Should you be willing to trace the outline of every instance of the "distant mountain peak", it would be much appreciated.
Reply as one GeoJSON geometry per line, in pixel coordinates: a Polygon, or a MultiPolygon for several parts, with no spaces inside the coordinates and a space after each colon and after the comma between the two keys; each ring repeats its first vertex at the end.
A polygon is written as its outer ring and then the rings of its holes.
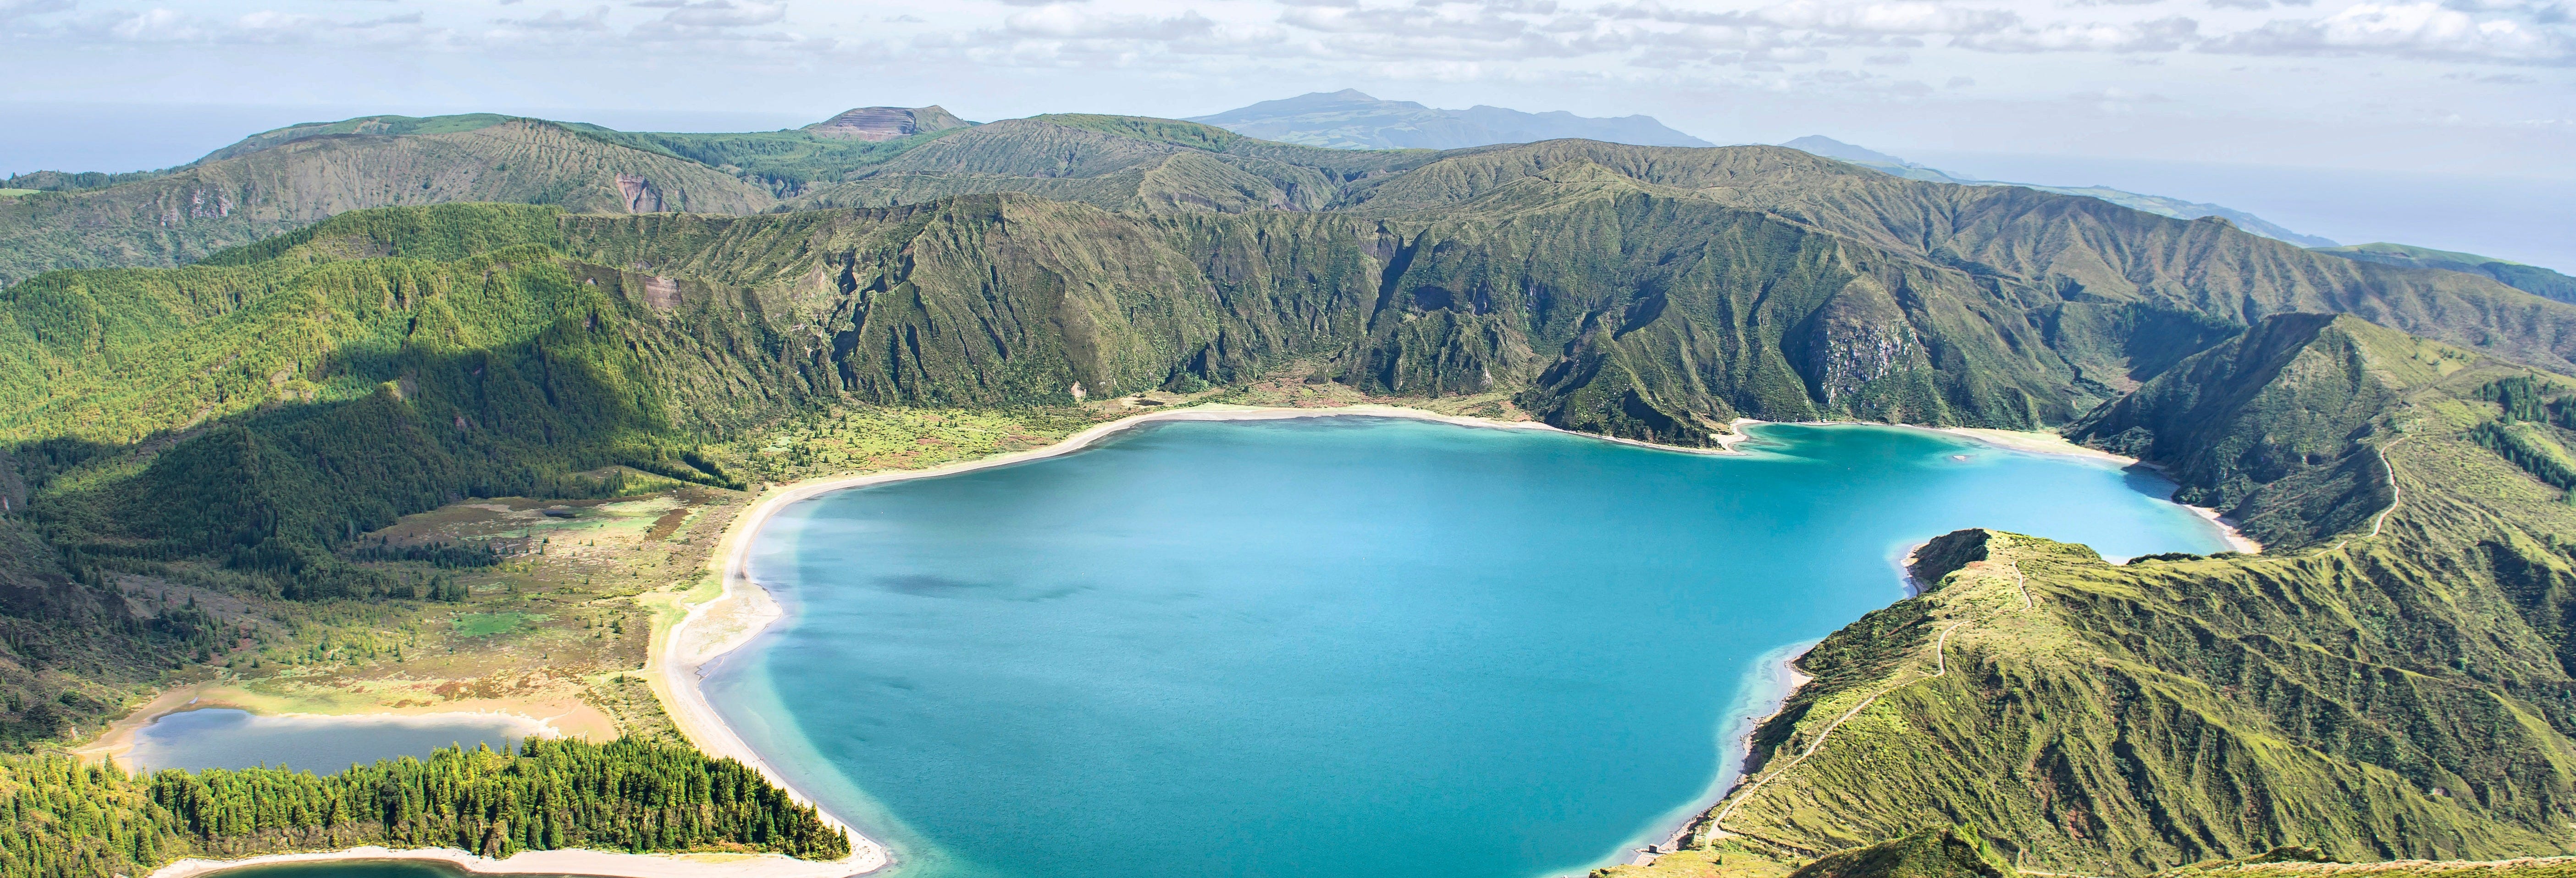
{"type": "Polygon", "coordinates": [[[803,130],[820,137],[874,141],[882,141],[965,126],[970,124],[937,105],[916,108],[888,107],[862,107],[845,111],[825,121],[806,126],[803,130]]]}
{"type": "Polygon", "coordinates": [[[1667,127],[1652,117],[1641,115],[1612,118],[1590,118],[1563,111],[1533,113],[1482,104],[1463,110],[1431,108],[1417,102],[1384,100],[1349,88],[1268,101],[1188,120],[1221,127],[1249,137],[1313,146],[1346,149],[1422,148],[1443,149],[1572,138],[1636,145],[1706,147],[1712,144],[1667,127]]]}

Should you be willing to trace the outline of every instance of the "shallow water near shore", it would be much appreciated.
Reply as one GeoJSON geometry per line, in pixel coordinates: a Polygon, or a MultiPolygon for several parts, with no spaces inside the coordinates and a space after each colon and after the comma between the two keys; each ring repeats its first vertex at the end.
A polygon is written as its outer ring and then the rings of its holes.
{"type": "Polygon", "coordinates": [[[789,618],[709,671],[707,696],[749,743],[806,790],[892,848],[901,876],[1012,878],[1159,875],[1310,876],[1535,876],[1575,873],[1663,836],[1729,779],[1749,714],[1777,699],[1779,653],[1905,596],[1894,562],[1907,546],[1960,527],[1985,526],[2089,544],[2109,557],[2227,548],[2213,524],[2164,499],[2171,483],[2101,461],[2009,451],[1930,431],[1877,427],[1759,426],[1743,457],[1682,454],[1555,433],[1346,417],[1150,425],[1068,457],[832,493],[785,509],[755,538],[749,572],[789,608],[789,618]]]}
{"type": "Polygon", "coordinates": [[[262,765],[332,773],[351,766],[404,756],[425,757],[437,748],[460,745],[467,749],[486,744],[496,750],[512,747],[537,730],[534,722],[506,716],[476,714],[379,717],[263,716],[228,708],[209,708],[166,714],[138,730],[129,759],[143,769],[236,769],[262,765]]]}

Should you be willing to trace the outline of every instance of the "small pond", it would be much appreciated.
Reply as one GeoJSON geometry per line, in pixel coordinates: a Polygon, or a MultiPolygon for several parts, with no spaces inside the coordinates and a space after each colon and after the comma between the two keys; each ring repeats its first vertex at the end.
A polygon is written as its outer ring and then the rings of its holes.
{"type": "Polygon", "coordinates": [[[330,774],[352,765],[405,756],[424,757],[439,747],[488,745],[496,750],[515,746],[520,739],[540,733],[541,725],[525,718],[489,713],[466,713],[412,716],[262,716],[231,708],[207,708],[164,715],[139,730],[128,762],[145,770],[285,766],[330,774]]]}

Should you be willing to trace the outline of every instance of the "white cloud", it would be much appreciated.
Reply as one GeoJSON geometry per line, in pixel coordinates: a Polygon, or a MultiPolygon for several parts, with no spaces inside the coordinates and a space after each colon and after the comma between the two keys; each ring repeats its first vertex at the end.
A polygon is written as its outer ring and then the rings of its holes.
{"type": "Polygon", "coordinates": [[[2369,54],[2513,64],[2576,65],[2576,41],[2563,31],[2545,25],[2522,23],[2507,17],[2481,18],[2462,11],[2425,2],[2409,4],[2359,3],[2321,19],[2283,19],[2208,42],[2201,47],[2207,51],[2263,55],[2342,55],[2369,54]]]}
{"type": "Polygon", "coordinates": [[[686,3],[671,8],[661,19],[663,23],[684,27],[709,28],[731,28],[773,24],[785,19],[787,8],[786,2],[761,2],[754,0],[706,0],[702,2],[686,3]]]}
{"type": "Polygon", "coordinates": [[[1005,21],[1005,30],[1013,36],[1049,39],[1144,41],[1168,41],[1210,36],[1215,30],[1215,23],[1194,11],[1171,17],[1105,14],[1094,14],[1065,4],[1051,4],[1011,15],[1005,21]]]}
{"type": "Polygon", "coordinates": [[[424,14],[416,12],[354,20],[263,10],[230,17],[192,15],[165,8],[155,8],[139,12],[113,13],[73,23],[63,30],[69,35],[110,42],[176,44],[277,44],[416,45],[446,38],[446,30],[426,25],[424,14]]]}
{"type": "Polygon", "coordinates": [[[2195,37],[2199,26],[2196,20],[2179,15],[2149,21],[2128,23],[2069,23],[2017,29],[2001,33],[1968,35],[1952,43],[1956,46],[1984,51],[2018,53],[2084,51],[2121,53],[2170,51],[2180,48],[2195,37]]]}
{"type": "Polygon", "coordinates": [[[521,19],[497,19],[492,23],[511,29],[519,29],[535,31],[577,31],[597,33],[610,31],[610,27],[606,20],[609,10],[607,6],[597,6],[587,13],[577,16],[567,16],[561,9],[549,10],[539,16],[521,19]]]}
{"type": "Polygon", "coordinates": [[[0,23],[13,19],[70,10],[75,5],[69,0],[0,0],[0,23]]]}

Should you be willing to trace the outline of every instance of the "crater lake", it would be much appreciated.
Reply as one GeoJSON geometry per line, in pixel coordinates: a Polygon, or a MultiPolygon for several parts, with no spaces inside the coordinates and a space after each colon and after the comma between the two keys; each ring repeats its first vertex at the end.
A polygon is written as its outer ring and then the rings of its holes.
{"type": "Polygon", "coordinates": [[[1577,874],[1663,838],[1733,781],[1750,721],[1782,697],[1781,661],[1801,646],[1908,594],[1896,562],[1911,545],[1962,527],[1990,527],[2090,545],[2108,558],[2228,548],[2216,524],[2166,500],[2174,486],[2149,472],[2100,459],[2015,451],[1928,429],[1760,425],[1738,455],[1690,454],[1549,431],[1489,429],[1381,417],[1147,424],[1068,456],[831,493],[785,508],[755,536],[748,571],[789,613],[764,635],[709,667],[704,691],[728,723],[798,785],[894,851],[896,875],[947,878],[1526,876],[1577,874]]]}

